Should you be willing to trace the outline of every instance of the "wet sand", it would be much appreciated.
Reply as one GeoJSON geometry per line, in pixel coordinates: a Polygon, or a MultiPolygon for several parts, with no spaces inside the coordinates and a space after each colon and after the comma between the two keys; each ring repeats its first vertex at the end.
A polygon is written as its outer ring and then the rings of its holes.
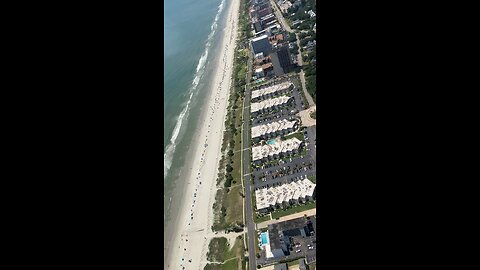
{"type": "Polygon", "coordinates": [[[207,262],[206,255],[210,239],[216,235],[210,230],[213,223],[213,206],[216,190],[216,181],[221,153],[222,139],[226,117],[232,70],[235,44],[236,40],[239,10],[239,0],[233,0],[228,9],[227,20],[221,45],[221,50],[215,52],[221,56],[216,69],[209,100],[205,105],[206,113],[201,121],[203,122],[195,140],[196,149],[191,149],[191,159],[186,167],[188,169],[184,194],[185,198],[182,204],[171,208],[178,207],[179,215],[176,230],[172,232],[170,244],[164,248],[169,249],[169,256],[165,261],[164,269],[203,269],[207,262]]]}

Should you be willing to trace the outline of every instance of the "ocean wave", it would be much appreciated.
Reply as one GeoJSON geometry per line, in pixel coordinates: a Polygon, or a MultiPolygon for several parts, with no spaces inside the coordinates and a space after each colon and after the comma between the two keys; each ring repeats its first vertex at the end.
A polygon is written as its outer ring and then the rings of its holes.
{"type": "Polygon", "coordinates": [[[194,78],[192,82],[192,86],[189,91],[190,95],[184,109],[183,109],[178,118],[171,138],[170,139],[170,144],[166,148],[164,155],[164,179],[168,174],[169,170],[172,164],[173,156],[176,146],[178,137],[181,129],[184,122],[188,117],[189,105],[200,81],[203,76],[212,40],[218,26],[217,23],[223,10],[225,4],[225,0],[222,0],[220,4],[216,15],[214,21],[211,26],[211,31],[208,35],[204,51],[200,58],[196,68],[196,73],[194,78]]]}

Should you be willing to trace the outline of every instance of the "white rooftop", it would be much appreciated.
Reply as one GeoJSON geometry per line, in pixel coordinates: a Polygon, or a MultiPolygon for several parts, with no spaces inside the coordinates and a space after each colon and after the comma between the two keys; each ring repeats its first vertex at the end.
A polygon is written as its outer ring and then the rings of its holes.
{"type": "Polygon", "coordinates": [[[282,119],[282,120],[275,122],[270,123],[257,126],[253,126],[251,131],[252,137],[252,138],[256,138],[264,135],[273,133],[279,131],[280,131],[295,127],[296,121],[289,121],[286,119],[282,119]]]}
{"type": "Polygon", "coordinates": [[[292,83],[287,81],[282,83],[258,89],[259,90],[253,90],[251,93],[251,97],[252,99],[258,97],[269,94],[284,90],[289,88],[292,84],[292,83]]]}
{"type": "Polygon", "coordinates": [[[261,36],[253,38],[252,41],[252,42],[257,41],[268,38],[268,36],[266,35],[261,35],[261,36]]]}
{"type": "Polygon", "coordinates": [[[255,191],[256,200],[256,204],[257,210],[266,209],[264,208],[273,207],[277,204],[289,203],[293,198],[293,200],[304,199],[307,197],[312,197],[315,189],[316,185],[306,178],[299,181],[281,185],[281,186],[259,189],[255,191]]]}
{"type": "Polygon", "coordinates": [[[270,99],[264,100],[260,102],[255,103],[251,103],[251,113],[256,112],[263,109],[266,109],[284,104],[288,102],[291,98],[292,97],[284,96],[279,96],[281,97],[270,99]]]}
{"type": "Polygon", "coordinates": [[[302,142],[298,138],[293,138],[284,141],[278,140],[273,144],[267,144],[259,146],[252,147],[252,160],[255,161],[267,157],[271,157],[277,154],[290,152],[299,148],[302,142]]]}

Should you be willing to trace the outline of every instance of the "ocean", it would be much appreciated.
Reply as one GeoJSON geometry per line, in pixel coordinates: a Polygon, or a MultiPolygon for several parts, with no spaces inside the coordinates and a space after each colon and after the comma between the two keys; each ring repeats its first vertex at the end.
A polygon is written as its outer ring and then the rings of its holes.
{"type": "MultiPolygon", "coordinates": [[[[222,30],[225,23],[225,14],[230,1],[226,0],[165,0],[164,5],[164,113],[164,201],[165,210],[164,221],[165,228],[172,226],[177,214],[171,207],[182,200],[182,189],[184,185],[181,178],[188,155],[202,111],[202,106],[206,100],[206,94],[210,92],[210,84],[213,73],[214,64],[217,60],[218,56],[215,52],[219,50],[219,42],[223,34],[222,30]]],[[[164,231],[165,236],[169,232],[164,231]]]]}

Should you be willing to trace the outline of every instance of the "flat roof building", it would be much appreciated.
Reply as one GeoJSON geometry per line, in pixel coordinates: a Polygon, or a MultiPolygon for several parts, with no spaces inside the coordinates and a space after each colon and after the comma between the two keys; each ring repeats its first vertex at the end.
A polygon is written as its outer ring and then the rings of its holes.
{"type": "Polygon", "coordinates": [[[277,52],[277,54],[280,65],[286,74],[287,73],[289,72],[292,65],[291,61],[291,57],[289,51],[289,50],[286,46],[282,46],[277,52]]]}
{"type": "Polygon", "coordinates": [[[252,114],[257,112],[271,108],[285,104],[291,100],[292,100],[292,97],[284,96],[279,96],[281,97],[270,99],[269,99],[254,103],[251,103],[251,112],[252,114]]]}
{"type": "Polygon", "coordinates": [[[253,99],[267,95],[273,94],[279,92],[292,89],[294,84],[288,81],[284,82],[263,88],[258,89],[251,92],[251,98],[253,99]]]}
{"type": "Polygon", "coordinates": [[[257,189],[255,192],[255,198],[257,211],[262,212],[267,212],[276,208],[289,205],[308,201],[312,199],[314,195],[316,184],[312,183],[307,177],[305,179],[274,187],[265,188],[257,189]]]}
{"type": "Polygon", "coordinates": [[[297,153],[302,144],[302,142],[296,138],[286,140],[282,141],[276,141],[272,144],[267,144],[259,146],[252,147],[252,161],[256,163],[263,161],[276,159],[285,155],[289,155],[297,153]]]}
{"type": "MultiPolygon", "coordinates": [[[[306,224],[310,221],[306,221],[303,217],[268,225],[268,229],[269,243],[271,251],[274,257],[279,258],[287,255],[291,255],[288,247],[293,246],[296,239],[302,238],[306,236],[306,224]]],[[[308,259],[306,262],[308,263],[308,259]]],[[[312,254],[315,255],[315,253],[312,254]]]]}
{"type": "Polygon", "coordinates": [[[263,53],[266,55],[271,51],[271,45],[269,41],[268,40],[268,36],[266,35],[262,35],[258,37],[256,37],[251,39],[251,43],[252,49],[254,54],[263,53]]]}
{"type": "MultiPolygon", "coordinates": [[[[286,119],[282,119],[282,120],[275,122],[270,123],[256,126],[252,126],[251,133],[252,139],[265,137],[266,136],[274,135],[279,133],[283,133],[284,131],[288,132],[292,132],[297,125],[298,127],[298,125],[297,121],[289,121],[286,119]]],[[[279,134],[282,135],[284,134],[279,134]]]]}

